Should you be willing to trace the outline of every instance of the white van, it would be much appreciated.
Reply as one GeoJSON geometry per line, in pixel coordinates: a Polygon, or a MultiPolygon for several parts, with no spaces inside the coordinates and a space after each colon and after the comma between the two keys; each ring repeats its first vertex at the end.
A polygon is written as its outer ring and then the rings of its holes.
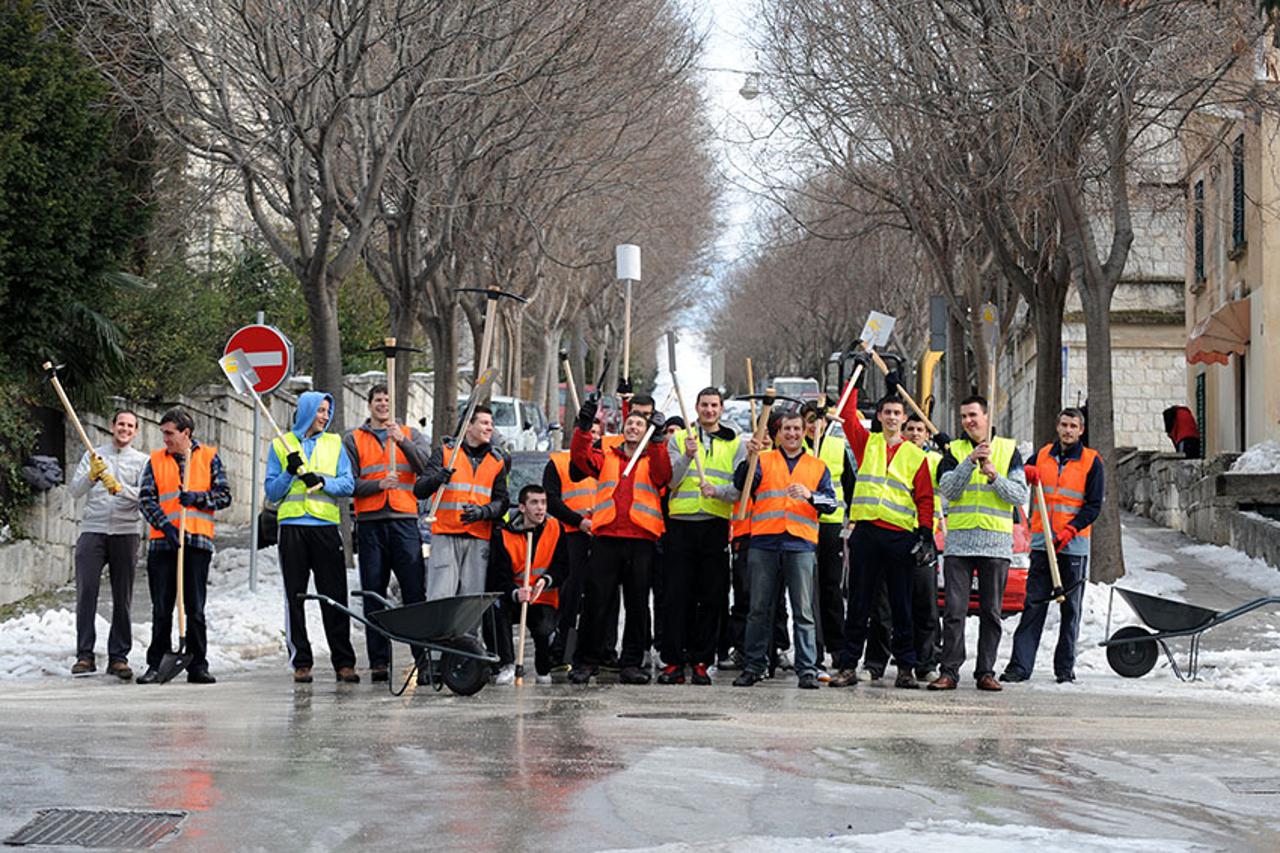
{"type": "MultiPolygon", "coordinates": [[[[495,428],[495,443],[509,452],[543,450],[548,450],[550,445],[547,420],[540,407],[530,401],[508,396],[494,395],[487,405],[492,409],[495,428]]],[[[458,407],[460,413],[466,405],[465,398],[459,398],[458,407]]]]}

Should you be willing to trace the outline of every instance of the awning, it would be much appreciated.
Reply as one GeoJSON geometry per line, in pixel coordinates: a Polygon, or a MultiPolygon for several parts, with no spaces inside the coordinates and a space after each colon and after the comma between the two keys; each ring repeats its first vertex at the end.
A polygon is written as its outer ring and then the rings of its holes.
{"type": "Polygon", "coordinates": [[[1243,356],[1250,339],[1250,302],[1246,297],[1228,303],[1215,310],[1192,329],[1186,348],[1187,361],[1192,364],[1207,363],[1228,364],[1230,353],[1243,356]]]}

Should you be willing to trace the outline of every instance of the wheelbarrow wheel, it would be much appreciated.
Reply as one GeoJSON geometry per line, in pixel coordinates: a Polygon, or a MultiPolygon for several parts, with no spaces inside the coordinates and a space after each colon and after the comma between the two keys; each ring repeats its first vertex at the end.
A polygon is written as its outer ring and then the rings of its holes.
{"type": "MultiPolygon", "coordinates": [[[[467,696],[475,694],[486,685],[489,675],[489,664],[483,660],[451,652],[444,652],[442,656],[443,682],[456,695],[467,696]]],[[[461,637],[452,642],[453,647],[461,651],[484,655],[485,650],[481,642],[472,637],[461,637]]]]}
{"type": "Polygon", "coordinates": [[[1138,639],[1152,636],[1142,627],[1130,626],[1116,631],[1110,639],[1107,648],[1107,660],[1112,669],[1121,676],[1128,678],[1136,678],[1144,676],[1152,670],[1158,658],[1159,651],[1154,641],[1138,639]]]}

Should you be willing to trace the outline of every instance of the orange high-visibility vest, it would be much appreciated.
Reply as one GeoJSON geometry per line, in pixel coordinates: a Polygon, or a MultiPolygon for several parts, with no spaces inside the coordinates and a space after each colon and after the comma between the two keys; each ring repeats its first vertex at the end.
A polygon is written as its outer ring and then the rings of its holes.
{"type": "MultiPolygon", "coordinates": [[[[357,517],[361,514],[380,510],[389,503],[392,511],[417,515],[417,502],[413,494],[413,488],[416,476],[407,459],[397,443],[394,447],[394,474],[399,481],[393,489],[355,498],[354,504],[357,517]]],[[[388,475],[386,448],[369,429],[358,428],[354,432],[362,480],[380,480],[388,475]]],[[[410,427],[402,426],[401,431],[406,439],[411,437],[410,427]]]]}
{"type": "Polygon", "coordinates": [[[735,501],[734,509],[735,515],[731,517],[731,542],[745,536],[750,536],[752,531],[751,524],[751,519],[753,508],[753,500],[748,494],[745,515],[741,518],[736,518],[737,504],[735,501]]]}
{"type": "MultiPolygon", "coordinates": [[[[570,451],[558,451],[550,456],[560,479],[561,491],[561,499],[570,510],[584,517],[592,516],[597,485],[595,478],[586,478],[575,481],[570,479],[570,451]]],[[[577,526],[571,527],[565,525],[566,529],[577,530],[577,526]]]]}
{"type": "Polygon", "coordinates": [[[491,501],[493,487],[498,477],[504,473],[505,462],[494,449],[488,450],[478,468],[473,467],[470,456],[462,449],[455,450],[446,444],[442,455],[446,466],[454,468],[454,473],[450,480],[442,486],[443,493],[432,529],[432,534],[461,534],[488,540],[492,531],[492,521],[464,523],[461,517],[462,509],[469,505],[487,505],[491,501]]]}
{"type": "Polygon", "coordinates": [[[818,540],[819,525],[817,509],[810,502],[787,497],[786,490],[790,484],[801,484],[813,491],[819,487],[826,468],[825,463],[810,454],[801,453],[794,470],[790,470],[781,450],[770,450],[760,455],[761,482],[754,494],[754,505],[752,513],[751,532],[753,536],[785,534],[816,544],[818,540]]]}
{"type": "MultiPolygon", "coordinates": [[[[1081,458],[1070,460],[1059,469],[1058,461],[1049,454],[1053,444],[1047,444],[1039,451],[1035,463],[1039,473],[1052,528],[1049,539],[1061,531],[1074,519],[1084,504],[1087,476],[1098,455],[1096,451],[1083,446],[1081,458]]],[[[1037,502],[1033,492],[1030,516],[1030,529],[1032,533],[1044,533],[1037,502]]],[[[1091,525],[1077,532],[1077,538],[1089,538],[1091,525]]]]}
{"type": "MultiPolygon", "coordinates": [[[[181,477],[176,459],[163,449],[151,451],[150,462],[156,486],[159,504],[169,522],[178,527],[182,508],[179,502],[179,493],[182,488],[181,477]]],[[[211,488],[211,462],[217,451],[216,447],[201,445],[192,451],[188,490],[194,492],[205,492],[211,488]]],[[[185,529],[187,534],[214,538],[214,512],[189,506],[186,510],[185,529]]],[[[160,529],[150,528],[149,539],[160,539],[165,536],[160,529]]]]}
{"type": "MultiPolygon", "coordinates": [[[[530,586],[534,586],[542,576],[549,571],[557,544],[560,538],[562,525],[558,520],[548,516],[534,550],[531,569],[530,586]]],[[[514,581],[517,588],[523,587],[526,563],[526,535],[522,532],[515,532],[502,528],[502,538],[507,552],[511,560],[514,581]]],[[[559,607],[559,590],[551,587],[529,603],[559,607]]]]}
{"type": "Polygon", "coordinates": [[[600,440],[601,448],[606,454],[614,448],[622,445],[625,440],[623,434],[610,434],[608,435],[603,435],[600,440]]]}
{"type": "MultiPolygon", "coordinates": [[[[641,457],[632,472],[633,482],[632,500],[629,518],[635,524],[655,536],[661,536],[665,528],[661,508],[659,491],[652,483],[649,472],[649,460],[647,451],[641,457]]],[[[612,522],[617,515],[613,497],[626,461],[619,453],[611,449],[606,450],[597,483],[595,503],[592,519],[594,532],[612,522]]]]}

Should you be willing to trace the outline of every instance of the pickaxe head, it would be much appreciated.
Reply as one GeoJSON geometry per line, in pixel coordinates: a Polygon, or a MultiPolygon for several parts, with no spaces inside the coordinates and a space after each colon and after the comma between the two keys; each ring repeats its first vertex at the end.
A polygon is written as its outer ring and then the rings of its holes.
{"type": "Polygon", "coordinates": [[[45,378],[50,380],[56,377],[58,371],[65,369],[65,365],[59,364],[55,364],[51,361],[45,361],[42,365],[45,378]]]}
{"type": "Polygon", "coordinates": [[[502,298],[508,298],[520,303],[528,303],[528,298],[517,294],[503,291],[496,287],[488,288],[455,288],[455,291],[461,293],[467,292],[480,293],[486,296],[486,298],[492,301],[496,301],[502,298]]]}
{"type": "Polygon", "coordinates": [[[386,338],[382,346],[375,346],[365,350],[363,352],[381,354],[388,358],[394,358],[400,352],[424,352],[421,348],[397,344],[395,338],[386,338]]]}
{"type": "Polygon", "coordinates": [[[677,337],[675,331],[673,330],[667,332],[666,336],[667,340],[668,356],[668,370],[672,373],[676,373],[676,349],[677,337]]]}
{"type": "Polygon", "coordinates": [[[803,402],[793,397],[779,394],[750,394],[746,395],[739,395],[731,399],[747,401],[754,400],[759,400],[770,406],[778,400],[785,400],[795,404],[798,407],[803,405],[803,402]]]}

